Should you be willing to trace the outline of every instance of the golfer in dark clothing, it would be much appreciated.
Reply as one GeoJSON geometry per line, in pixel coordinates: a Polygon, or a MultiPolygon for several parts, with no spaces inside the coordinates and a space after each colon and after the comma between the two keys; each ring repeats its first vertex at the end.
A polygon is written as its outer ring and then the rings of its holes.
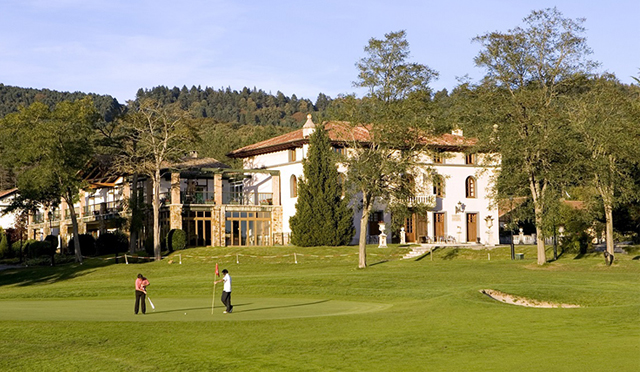
{"type": "Polygon", "coordinates": [[[136,296],[134,312],[138,314],[141,302],[142,306],[141,309],[143,314],[147,313],[146,312],[146,301],[145,303],[146,295],[146,288],[149,284],[149,282],[142,274],[138,274],[137,278],[135,282],[135,292],[136,296]]]}
{"type": "Polygon", "coordinates": [[[232,313],[233,307],[231,304],[231,278],[226,269],[223,269],[222,273],[224,274],[222,279],[215,282],[215,283],[224,282],[223,290],[221,298],[222,303],[226,306],[226,310],[222,313],[232,313]]]}

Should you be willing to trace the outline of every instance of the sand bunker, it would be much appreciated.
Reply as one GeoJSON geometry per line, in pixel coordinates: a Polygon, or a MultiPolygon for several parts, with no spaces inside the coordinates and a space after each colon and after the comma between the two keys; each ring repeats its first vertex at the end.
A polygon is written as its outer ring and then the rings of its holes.
{"type": "Polygon", "coordinates": [[[579,308],[579,305],[567,304],[560,304],[543,301],[535,300],[509,294],[495,290],[489,289],[483,289],[479,291],[486,295],[495,300],[508,304],[528,307],[543,308],[579,308]]]}

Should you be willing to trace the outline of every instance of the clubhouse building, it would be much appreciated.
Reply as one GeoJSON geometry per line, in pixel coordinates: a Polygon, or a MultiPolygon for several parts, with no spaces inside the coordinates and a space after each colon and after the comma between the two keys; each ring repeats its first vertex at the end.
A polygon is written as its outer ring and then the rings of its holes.
{"type": "MultiPolygon", "coordinates": [[[[181,229],[187,232],[188,246],[265,246],[290,243],[289,218],[296,213],[297,184],[303,176],[302,160],[306,157],[309,147],[309,136],[316,128],[309,114],[307,121],[301,129],[232,151],[228,156],[243,160],[243,169],[233,169],[213,158],[201,158],[195,153],[174,164],[170,164],[163,170],[160,191],[160,214],[161,236],[165,236],[170,229],[181,229]]],[[[404,230],[407,242],[421,242],[439,241],[460,244],[475,244],[496,245],[499,241],[498,211],[487,193],[498,166],[488,164],[484,154],[470,152],[476,140],[464,137],[460,130],[427,140],[426,146],[430,150],[422,155],[420,164],[412,176],[418,198],[431,201],[433,207],[425,213],[415,213],[405,221],[404,230]]],[[[130,213],[127,206],[132,193],[137,192],[147,206],[144,231],[140,234],[140,246],[150,231],[152,192],[151,180],[141,177],[134,186],[130,176],[110,173],[108,164],[98,162],[85,173],[85,179],[90,186],[80,193],[78,202],[71,207],[63,203],[55,208],[41,210],[29,216],[28,238],[39,240],[50,234],[59,235],[62,242],[68,242],[72,234],[69,208],[73,207],[78,217],[80,233],[98,235],[105,232],[123,228],[130,213]]],[[[325,127],[335,151],[348,154],[350,150],[347,138],[365,141],[368,134],[366,128],[360,127],[357,133],[346,132],[344,124],[329,121],[325,127]]],[[[368,233],[371,243],[377,242],[380,222],[390,222],[391,217],[382,203],[371,212],[368,233]]],[[[354,225],[357,230],[352,242],[356,244],[359,234],[361,212],[354,210],[354,225]]],[[[392,242],[392,234],[388,234],[387,241],[392,242]]]]}

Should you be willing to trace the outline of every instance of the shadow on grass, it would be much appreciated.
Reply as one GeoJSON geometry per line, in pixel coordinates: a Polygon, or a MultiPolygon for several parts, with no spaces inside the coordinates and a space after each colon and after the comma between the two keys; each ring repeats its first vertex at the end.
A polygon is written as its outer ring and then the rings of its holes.
{"type": "Polygon", "coordinates": [[[368,265],[369,266],[373,266],[381,264],[388,262],[390,261],[388,260],[381,260],[383,261],[379,261],[368,265]]]}
{"type": "Polygon", "coordinates": [[[433,247],[430,252],[427,252],[415,259],[415,261],[420,261],[425,258],[429,256],[430,254],[432,255],[435,251],[439,249],[441,247],[433,247]]]}
{"type": "Polygon", "coordinates": [[[109,262],[99,261],[90,261],[86,260],[81,264],[76,263],[62,264],[55,266],[37,266],[23,267],[12,269],[8,269],[0,271],[0,287],[7,285],[27,286],[44,283],[53,283],[67,280],[83,276],[88,274],[94,269],[114,264],[109,262]]]}
{"type": "Polygon", "coordinates": [[[452,260],[458,256],[459,254],[459,250],[458,248],[454,248],[450,250],[443,256],[444,261],[445,260],[452,260]]]}
{"type": "MultiPolygon", "coordinates": [[[[245,310],[242,312],[247,312],[265,310],[276,309],[285,308],[289,308],[307,306],[319,304],[328,302],[330,300],[322,300],[318,301],[291,305],[275,306],[265,307],[253,309],[245,310]]],[[[236,306],[235,304],[234,307],[236,306]]]]}
{"type": "MultiPolygon", "coordinates": [[[[158,311],[147,312],[146,315],[161,314],[165,313],[180,312],[211,309],[211,306],[207,306],[203,307],[199,307],[183,308],[166,310],[158,311]]],[[[244,303],[242,304],[234,304],[233,307],[240,307],[250,305],[253,303],[244,303]]],[[[220,306],[220,305],[215,307],[215,309],[224,309],[224,305],[220,306]]]]}
{"type": "Polygon", "coordinates": [[[638,256],[636,256],[631,259],[633,260],[640,260],[640,255],[638,256]]]}

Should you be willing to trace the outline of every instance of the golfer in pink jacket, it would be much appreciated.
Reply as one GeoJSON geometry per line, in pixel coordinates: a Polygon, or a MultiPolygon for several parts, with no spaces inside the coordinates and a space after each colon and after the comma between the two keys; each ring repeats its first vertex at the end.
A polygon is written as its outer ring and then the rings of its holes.
{"type": "Polygon", "coordinates": [[[135,306],[134,310],[135,314],[138,314],[140,306],[140,301],[142,305],[141,309],[143,314],[147,313],[146,312],[146,301],[145,303],[146,295],[146,288],[149,284],[149,282],[142,274],[138,274],[137,278],[135,282],[135,289],[136,299],[135,306]]]}

